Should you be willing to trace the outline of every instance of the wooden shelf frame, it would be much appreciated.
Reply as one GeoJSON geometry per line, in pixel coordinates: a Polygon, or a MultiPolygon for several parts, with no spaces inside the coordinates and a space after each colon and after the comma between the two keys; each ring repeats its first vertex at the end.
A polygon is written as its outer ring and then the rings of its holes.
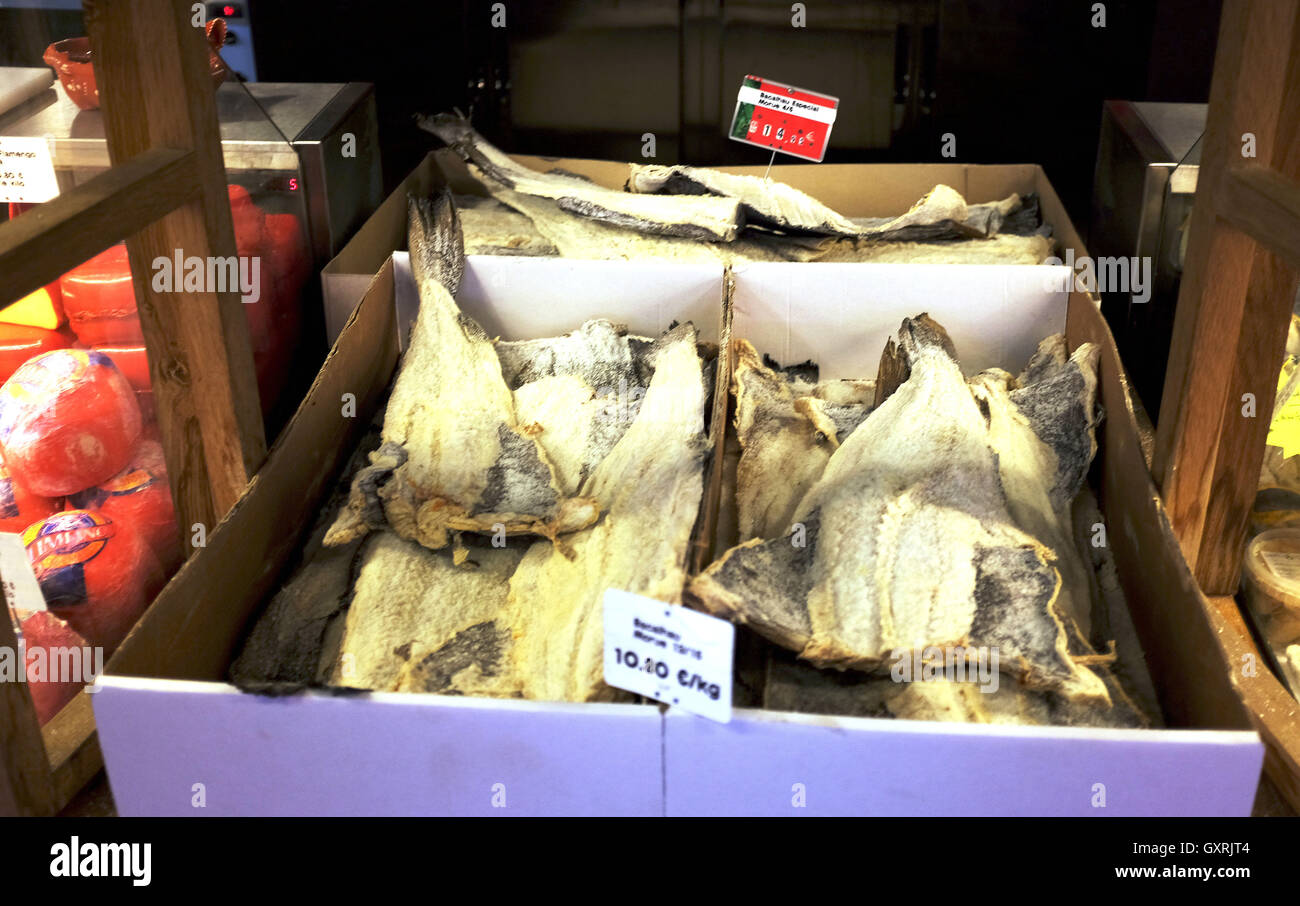
{"type": "MultiPolygon", "coordinates": [[[[234,257],[236,251],[204,30],[193,25],[191,5],[159,0],[85,0],[84,5],[112,168],[0,227],[0,266],[5,294],[14,299],[58,279],[61,274],[122,239],[126,242],[170,482],[185,551],[192,553],[192,526],[201,523],[209,534],[243,491],[267,453],[248,327],[238,292],[161,293],[152,289],[150,263],[159,257],[234,257]]],[[[57,813],[102,766],[88,693],[82,693],[42,729],[25,683],[0,683],[0,814],[43,815],[57,813]]],[[[8,617],[0,620],[0,646],[17,647],[8,617]]]]}
{"type": "Polygon", "coordinates": [[[1235,600],[1247,537],[1300,270],[1300,0],[1226,0],[1223,6],[1203,151],[1152,467],[1173,528],[1197,583],[1224,662],[1239,694],[1266,745],[1265,771],[1294,808],[1300,810],[1300,707],[1269,670],[1235,600]]]}

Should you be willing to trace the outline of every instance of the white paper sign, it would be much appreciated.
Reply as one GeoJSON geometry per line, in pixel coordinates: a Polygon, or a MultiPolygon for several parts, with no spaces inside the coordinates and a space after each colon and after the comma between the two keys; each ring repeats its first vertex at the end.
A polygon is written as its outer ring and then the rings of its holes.
{"type": "Polygon", "coordinates": [[[0,580],[6,603],[15,610],[26,611],[47,610],[46,604],[30,564],[21,535],[13,533],[0,533],[0,580]]]}
{"type": "Polygon", "coordinates": [[[728,622],[686,608],[617,590],[607,590],[604,599],[604,681],[610,685],[646,696],[724,724],[731,720],[734,626],[728,622]]]}
{"type": "Polygon", "coordinates": [[[22,202],[35,203],[44,202],[60,194],[47,140],[41,137],[0,136],[0,202],[22,202]]]}

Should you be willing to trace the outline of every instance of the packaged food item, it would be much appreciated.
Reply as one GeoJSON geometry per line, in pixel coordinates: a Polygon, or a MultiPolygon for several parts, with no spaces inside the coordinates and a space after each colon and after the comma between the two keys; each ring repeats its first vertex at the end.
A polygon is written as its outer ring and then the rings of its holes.
{"type": "Polygon", "coordinates": [[[19,368],[0,388],[0,453],[14,476],[36,495],[57,497],[86,489],[117,474],[127,463],[141,431],[142,420],[133,388],[109,358],[93,350],[63,349],[38,355],[19,368]]]}
{"type": "Polygon", "coordinates": [[[25,549],[48,608],[92,644],[111,652],[119,644],[163,584],[161,567],[145,539],[126,522],[117,522],[100,513],[84,510],[67,510],[29,526],[23,534],[25,549]]]}
{"type": "Polygon", "coordinates": [[[143,344],[129,344],[127,345],[105,345],[94,347],[96,351],[106,355],[113,363],[137,392],[152,390],[146,348],[143,344]]]}
{"type": "Polygon", "coordinates": [[[143,344],[143,334],[140,327],[126,246],[120,242],[63,275],[60,281],[64,310],[72,330],[83,344],[90,346],[109,344],[143,344]]]}
{"type": "Polygon", "coordinates": [[[1260,621],[1260,627],[1270,645],[1279,650],[1300,642],[1300,528],[1279,528],[1262,532],[1251,540],[1247,548],[1243,574],[1246,602],[1260,621]]]}
{"type": "Polygon", "coordinates": [[[139,441],[126,468],[107,481],[71,496],[69,502],[76,508],[96,511],[114,522],[126,523],[142,535],[157,557],[166,575],[171,575],[181,564],[183,556],[162,446],[155,438],[145,436],[139,441]]]}
{"type": "Polygon", "coordinates": [[[0,459],[0,532],[20,533],[29,525],[60,511],[64,505],[61,498],[44,497],[33,493],[11,475],[4,463],[0,459]]]}
{"type": "Polygon", "coordinates": [[[56,281],[6,305],[0,312],[0,322],[10,324],[49,330],[57,329],[64,324],[66,319],[62,303],[60,284],[56,281]]]}
{"type": "Polygon", "coordinates": [[[40,724],[44,725],[62,710],[93,677],[85,671],[89,666],[93,675],[95,656],[84,639],[65,622],[47,611],[36,611],[21,621],[25,670],[28,687],[40,724]],[[68,667],[75,667],[71,675],[64,675],[68,667]],[[76,649],[75,658],[68,649],[76,649]]]}
{"type": "Polygon", "coordinates": [[[24,363],[38,354],[71,346],[75,340],[66,332],[28,326],[0,323],[0,383],[6,380],[24,363]]]}

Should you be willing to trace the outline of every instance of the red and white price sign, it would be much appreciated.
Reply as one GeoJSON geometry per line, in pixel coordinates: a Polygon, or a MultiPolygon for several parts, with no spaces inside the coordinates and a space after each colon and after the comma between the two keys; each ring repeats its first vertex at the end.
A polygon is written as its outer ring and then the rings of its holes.
{"type": "Polygon", "coordinates": [[[822,95],[748,74],[741,85],[729,135],[731,139],[819,162],[823,160],[838,107],[838,98],[822,95]]]}

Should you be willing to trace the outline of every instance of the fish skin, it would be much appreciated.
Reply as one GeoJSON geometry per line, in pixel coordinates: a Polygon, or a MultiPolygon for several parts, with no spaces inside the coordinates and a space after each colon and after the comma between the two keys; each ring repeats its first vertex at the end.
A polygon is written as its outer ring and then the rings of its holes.
{"type": "Polygon", "coordinates": [[[833,453],[822,475],[795,509],[795,526],[815,521],[817,538],[800,553],[790,553],[797,534],[735,547],[691,583],[691,594],[709,611],[744,619],[780,645],[805,637],[800,615],[806,609],[810,631],[799,653],[817,665],[874,669],[893,651],[921,646],[998,645],[1002,668],[1030,687],[1058,689],[1078,700],[1109,701],[1103,682],[1069,656],[1069,637],[1057,603],[1060,580],[1052,550],[1015,526],[1010,517],[983,415],[970,392],[943,329],[923,315],[903,322],[898,345],[909,377],[833,453]],[[757,596],[767,585],[768,597],[761,605],[757,596]],[[796,572],[805,577],[796,583],[787,578],[796,572]]]}
{"type": "Polygon", "coordinates": [[[638,413],[642,395],[654,373],[650,353],[656,342],[648,338],[631,336],[605,319],[595,319],[563,337],[520,341],[496,341],[504,379],[513,392],[518,420],[527,426],[554,466],[558,485],[565,494],[574,495],[594,469],[616,445],[638,413]]]}
{"type": "Polygon", "coordinates": [[[517,698],[520,683],[510,672],[509,650],[513,637],[503,618],[509,577],[523,556],[525,545],[519,542],[501,549],[482,544],[470,549],[468,562],[456,563],[452,551],[432,551],[383,530],[366,538],[346,618],[342,640],[329,677],[332,685],[383,691],[415,691],[517,698]]]}
{"type": "Polygon", "coordinates": [[[717,170],[679,165],[671,166],[631,164],[626,187],[633,193],[676,195],[706,195],[733,198],[739,201],[746,222],[786,231],[827,236],[860,236],[863,231],[849,220],[812,197],[786,184],[757,177],[725,173],[717,170]]]}
{"type": "Polygon", "coordinates": [[[457,153],[506,188],[521,193],[553,200],[563,211],[637,232],[699,240],[732,241],[744,224],[739,203],[732,199],[701,196],[697,197],[645,196],[604,188],[589,181],[560,172],[540,173],[518,164],[479,135],[464,118],[447,114],[417,117],[419,127],[434,134],[457,153]]]}
{"type": "Polygon", "coordinates": [[[455,195],[455,201],[463,228],[466,255],[480,255],[535,257],[557,256],[558,252],[554,245],[542,236],[528,217],[515,211],[496,199],[473,195],[455,195]]]}
{"type": "Polygon", "coordinates": [[[763,692],[763,707],[771,710],[816,714],[1005,725],[1047,725],[1085,727],[1146,728],[1157,723],[1125,697],[1114,680],[1104,669],[1098,669],[1115,704],[1109,708],[1078,702],[1048,690],[1023,688],[1013,677],[999,676],[997,690],[985,692],[976,682],[958,683],[940,675],[924,681],[896,682],[891,676],[848,670],[819,669],[798,660],[784,651],[770,650],[763,692]]]}
{"type": "Polygon", "coordinates": [[[974,376],[969,382],[973,396],[985,416],[992,445],[998,450],[998,472],[1014,523],[1053,550],[1063,579],[1059,605],[1073,620],[1084,637],[1090,636],[1092,623],[1091,569],[1085,564],[1073,542],[1071,504],[1082,489],[1095,452],[1097,364],[1101,350],[1094,344],[1083,344],[1068,357],[1063,336],[1058,334],[1043,340],[1018,380],[996,368],[974,376]]]}
{"type": "Polygon", "coordinates": [[[603,593],[611,587],[678,605],[687,577],[689,548],[703,492],[705,452],[704,416],[708,393],[694,328],[688,322],[667,333],[655,346],[653,376],[633,423],[583,484],[583,492],[598,500],[604,515],[595,525],[565,538],[574,553],[568,559],[543,542],[534,542],[511,578],[507,621],[518,632],[511,654],[526,698],[553,701],[626,701],[628,694],[603,683],[603,593]]]}
{"type": "Polygon", "coordinates": [[[381,449],[371,456],[374,468],[358,476],[345,508],[324,540],[328,546],[345,544],[375,528],[375,497],[381,504],[386,524],[400,536],[436,550],[447,545],[455,532],[536,534],[551,538],[592,524],[600,512],[594,499],[564,496],[543,450],[516,419],[512,393],[505,383],[494,345],[478,324],[460,311],[447,287],[458,286],[465,266],[459,228],[449,191],[431,201],[412,199],[409,205],[411,258],[420,296],[420,310],[385,413],[381,449]]]}
{"type": "Polygon", "coordinates": [[[735,362],[731,384],[736,401],[734,424],[743,451],[737,469],[737,514],[740,539],[775,537],[790,529],[795,506],[820,475],[838,445],[837,432],[821,410],[822,400],[795,397],[790,382],[761,362],[753,346],[744,339],[733,340],[735,362]],[[774,475],[781,475],[781,481],[772,481],[774,475]]]}

